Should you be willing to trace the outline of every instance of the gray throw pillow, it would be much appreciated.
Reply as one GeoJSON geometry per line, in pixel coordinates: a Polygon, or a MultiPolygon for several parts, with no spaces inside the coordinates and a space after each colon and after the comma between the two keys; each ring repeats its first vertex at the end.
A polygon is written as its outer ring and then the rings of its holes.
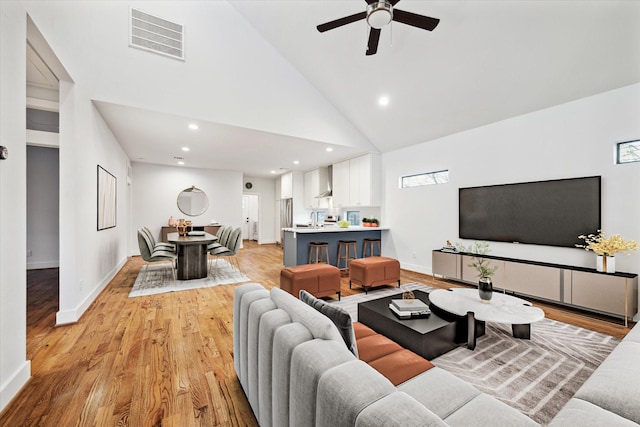
{"type": "Polygon", "coordinates": [[[310,293],[302,289],[299,294],[299,299],[330,319],[335,324],[347,347],[357,358],[358,356],[356,341],[351,318],[348,312],[340,307],[328,303],[315,297],[310,293]]]}

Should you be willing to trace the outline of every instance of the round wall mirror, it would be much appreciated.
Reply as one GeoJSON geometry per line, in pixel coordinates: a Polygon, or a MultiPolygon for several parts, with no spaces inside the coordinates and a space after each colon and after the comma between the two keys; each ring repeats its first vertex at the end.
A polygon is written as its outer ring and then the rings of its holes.
{"type": "Polygon", "coordinates": [[[207,210],[209,203],[206,193],[200,189],[194,186],[193,186],[184,190],[178,195],[177,202],[178,207],[181,212],[189,216],[197,216],[202,214],[207,210]]]}

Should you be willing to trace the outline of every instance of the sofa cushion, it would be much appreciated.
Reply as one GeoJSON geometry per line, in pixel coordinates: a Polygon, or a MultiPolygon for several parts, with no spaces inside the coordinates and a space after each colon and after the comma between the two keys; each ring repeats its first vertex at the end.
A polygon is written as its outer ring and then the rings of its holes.
{"type": "Polygon", "coordinates": [[[356,340],[359,340],[367,336],[374,335],[378,334],[374,330],[363,324],[359,322],[354,322],[352,323],[356,340]]]}
{"type": "Polygon", "coordinates": [[[249,308],[248,321],[247,346],[248,356],[247,361],[248,391],[247,395],[249,402],[253,409],[257,419],[260,419],[258,390],[259,374],[258,369],[259,363],[259,359],[272,351],[272,349],[264,350],[259,347],[260,331],[261,318],[268,312],[276,309],[275,303],[269,298],[265,298],[253,302],[249,308]]]}
{"type": "Polygon", "coordinates": [[[369,362],[370,366],[379,372],[391,382],[395,386],[413,378],[434,367],[432,363],[422,357],[411,351],[406,349],[402,349],[369,362]]]}
{"type": "Polygon", "coordinates": [[[236,356],[234,359],[234,368],[239,378],[241,376],[240,367],[240,358],[236,357],[240,355],[240,341],[241,343],[240,334],[240,306],[243,295],[249,292],[260,290],[264,290],[263,286],[257,283],[249,283],[247,284],[241,285],[235,288],[234,293],[234,298],[233,302],[234,306],[233,327],[233,335],[234,353],[236,356]]]}
{"type": "Polygon", "coordinates": [[[553,419],[548,427],[573,427],[577,426],[584,427],[595,427],[610,426],[629,427],[638,426],[638,424],[621,417],[614,413],[601,408],[589,402],[576,398],[572,398],[553,419]]]}
{"type": "Polygon", "coordinates": [[[343,344],[344,342],[337,328],[329,318],[307,305],[301,302],[295,297],[285,291],[278,288],[272,288],[270,296],[272,300],[276,303],[277,307],[287,311],[293,322],[299,322],[310,331],[314,338],[333,340],[343,344]]]}
{"type": "Polygon", "coordinates": [[[368,363],[379,358],[403,349],[403,347],[381,334],[374,335],[371,335],[358,340],[359,356],[360,359],[368,363]]]}
{"type": "Polygon", "coordinates": [[[320,378],[318,385],[316,421],[316,427],[330,427],[353,426],[359,413],[370,404],[396,391],[392,384],[364,362],[357,360],[352,360],[326,370],[320,378]]]}
{"type": "Polygon", "coordinates": [[[293,352],[298,345],[313,339],[313,337],[308,329],[299,323],[290,323],[282,326],[276,329],[273,342],[272,369],[272,418],[274,426],[286,426],[290,425],[289,418],[289,406],[291,375],[291,363],[293,352]]]}
{"type": "Polygon", "coordinates": [[[249,322],[249,313],[251,305],[255,302],[264,299],[268,299],[269,293],[264,289],[243,293],[240,305],[240,325],[246,325],[243,329],[241,326],[239,333],[239,341],[240,369],[238,373],[239,380],[247,397],[249,394],[248,384],[249,382],[249,372],[248,368],[249,362],[249,330],[251,326],[249,322]]]}
{"type": "Polygon", "coordinates": [[[378,427],[382,426],[389,427],[447,427],[446,423],[410,396],[402,392],[396,392],[382,398],[363,409],[356,419],[355,427],[378,427]]]}
{"type": "Polygon", "coordinates": [[[574,397],[587,401],[635,422],[640,424],[640,405],[637,400],[640,393],[640,384],[638,380],[640,376],[640,343],[632,341],[623,340],[603,362],[577,392],[574,397]]]}
{"type": "Polygon", "coordinates": [[[326,302],[313,296],[312,294],[302,289],[299,294],[299,299],[319,312],[326,316],[335,324],[347,347],[356,357],[358,357],[358,353],[354,331],[351,317],[347,311],[340,307],[326,302]]]}
{"type": "Polygon", "coordinates": [[[354,359],[354,355],[345,348],[344,343],[331,340],[315,339],[298,345],[293,352],[291,362],[289,406],[290,410],[290,425],[298,427],[314,427],[317,414],[318,398],[317,400],[318,384],[321,377],[328,369],[354,359]]]}
{"type": "Polygon", "coordinates": [[[262,427],[268,427],[272,426],[273,418],[272,404],[273,388],[273,360],[275,335],[277,330],[282,326],[290,324],[291,320],[288,314],[284,310],[278,309],[265,312],[260,321],[258,349],[259,353],[258,362],[258,406],[259,422],[262,427]]]}
{"type": "Polygon", "coordinates": [[[398,390],[404,391],[437,415],[441,418],[444,419],[475,398],[481,393],[469,384],[459,379],[453,375],[437,367],[435,367],[416,377],[398,386],[398,390]]]}
{"type": "Polygon", "coordinates": [[[485,394],[480,394],[443,420],[451,427],[475,427],[480,426],[503,427],[539,427],[539,424],[534,421],[517,410],[494,398],[485,394]]]}

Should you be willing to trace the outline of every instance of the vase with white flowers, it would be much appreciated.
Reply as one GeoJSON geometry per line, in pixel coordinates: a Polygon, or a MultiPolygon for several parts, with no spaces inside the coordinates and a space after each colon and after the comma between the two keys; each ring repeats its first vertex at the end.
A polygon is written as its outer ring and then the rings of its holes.
{"type": "Polygon", "coordinates": [[[596,268],[598,272],[615,273],[615,253],[625,253],[628,255],[638,248],[638,243],[633,240],[629,240],[625,241],[619,234],[615,234],[609,237],[606,236],[605,232],[601,230],[597,230],[597,234],[581,235],[577,237],[585,241],[585,245],[576,245],[576,247],[591,251],[597,254],[596,268]]]}

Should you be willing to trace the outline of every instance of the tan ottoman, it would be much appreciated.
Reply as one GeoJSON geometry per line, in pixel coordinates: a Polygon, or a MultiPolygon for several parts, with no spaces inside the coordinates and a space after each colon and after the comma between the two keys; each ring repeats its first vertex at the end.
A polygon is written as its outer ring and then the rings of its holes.
{"type": "Polygon", "coordinates": [[[340,271],[337,267],[327,264],[308,264],[296,266],[288,267],[281,270],[280,279],[280,288],[288,292],[298,298],[300,290],[305,290],[316,297],[328,296],[337,293],[339,301],[341,293],[340,288],[341,284],[340,279],[340,271]]]}
{"type": "Polygon", "coordinates": [[[397,282],[400,287],[400,264],[398,260],[386,257],[378,257],[377,256],[358,259],[351,261],[349,270],[350,278],[349,284],[351,289],[352,283],[362,286],[367,294],[369,288],[392,283],[397,282]]]}

